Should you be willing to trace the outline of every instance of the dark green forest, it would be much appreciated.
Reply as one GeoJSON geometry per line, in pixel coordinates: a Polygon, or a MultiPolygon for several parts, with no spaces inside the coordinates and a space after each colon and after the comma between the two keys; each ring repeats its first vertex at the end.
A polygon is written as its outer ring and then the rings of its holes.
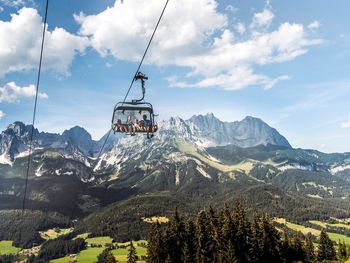
{"type": "Polygon", "coordinates": [[[165,226],[158,223],[153,225],[149,235],[148,252],[148,263],[154,263],[169,262],[173,263],[180,262],[192,263],[217,262],[293,262],[320,262],[330,260],[338,260],[342,263],[350,255],[344,243],[334,244],[329,238],[326,232],[322,231],[320,236],[316,241],[312,236],[294,232],[289,233],[275,226],[267,214],[255,214],[252,220],[249,220],[242,205],[238,203],[231,210],[227,205],[218,212],[211,208],[199,212],[195,219],[184,219],[176,210],[169,223],[165,226]],[[335,250],[338,245],[338,252],[335,250]]]}

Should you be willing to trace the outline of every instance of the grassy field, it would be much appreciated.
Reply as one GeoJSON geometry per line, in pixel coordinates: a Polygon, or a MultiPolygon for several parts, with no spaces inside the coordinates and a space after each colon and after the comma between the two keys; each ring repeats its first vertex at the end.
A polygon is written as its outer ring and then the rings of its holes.
{"type": "Polygon", "coordinates": [[[109,243],[110,245],[112,242],[112,238],[111,238],[107,236],[103,236],[103,237],[86,238],[85,241],[89,244],[98,244],[104,246],[109,243]]]}
{"type": "Polygon", "coordinates": [[[72,239],[74,240],[78,238],[80,238],[87,239],[87,238],[89,234],[90,233],[85,233],[77,235],[75,238],[72,239]]]}
{"type": "MultiPolygon", "coordinates": [[[[126,249],[116,249],[112,251],[112,253],[118,261],[118,262],[122,263],[126,263],[127,262],[128,248],[124,248],[126,249]]],[[[140,241],[133,242],[136,249],[136,252],[139,257],[148,255],[147,254],[147,249],[143,247],[142,247],[138,245],[142,242],[144,243],[147,241],[142,240],[140,241]]],[[[118,243],[118,245],[129,245],[129,242],[125,242],[127,243],[118,243]]],[[[137,261],[140,263],[144,263],[146,261],[137,261]]]]}
{"type": "Polygon", "coordinates": [[[298,231],[299,231],[305,235],[309,233],[310,233],[313,235],[318,236],[320,235],[320,231],[316,229],[311,228],[296,224],[289,222],[286,219],[282,218],[275,218],[274,221],[278,223],[283,224],[287,227],[293,230],[298,231]]]}
{"type": "Polygon", "coordinates": [[[223,172],[238,171],[244,172],[245,173],[249,173],[254,166],[254,162],[253,160],[245,162],[242,162],[236,165],[226,165],[222,163],[212,160],[203,155],[202,155],[196,151],[195,147],[185,142],[181,141],[177,141],[177,146],[180,151],[191,155],[197,158],[208,165],[214,168],[223,172]]]}
{"type": "Polygon", "coordinates": [[[166,217],[160,217],[152,216],[154,217],[146,218],[142,218],[143,221],[149,223],[154,223],[158,222],[161,223],[165,223],[169,222],[169,219],[166,217]]]}
{"type": "MultiPolygon", "coordinates": [[[[97,256],[104,250],[103,246],[102,248],[89,248],[80,252],[77,256],[76,261],[82,263],[92,263],[97,261],[97,256]]],[[[53,263],[67,263],[72,259],[68,257],[64,257],[64,258],[57,259],[50,261],[53,263]]]]}
{"type": "MultiPolygon", "coordinates": [[[[102,245],[102,248],[95,248],[89,247],[85,250],[81,251],[76,258],[77,262],[86,263],[92,263],[96,261],[99,254],[105,249],[105,244],[112,244],[112,238],[107,236],[101,237],[87,238],[88,234],[89,233],[85,233],[77,236],[85,239],[88,244],[89,245],[93,244],[97,245],[102,245]]],[[[119,248],[111,251],[117,260],[121,263],[127,263],[128,248],[119,248]]],[[[147,243],[147,240],[140,240],[138,241],[134,241],[134,245],[136,249],[137,256],[147,255],[147,249],[139,245],[142,243],[147,243]]],[[[67,263],[73,259],[67,256],[59,259],[52,260],[51,263],[67,263]]],[[[127,242],[123,243],[113,243],[114,245],[123,246],[128,246],[131,242],[127,242]]],[[[137,261],[140,263],[146,263],[143,261],[137,261]]]]}
{"type": "Polygon", "coordinates": [[[0,241],[0,254],[5,255],[12,254],[16,254],[22,249],[18,248],[17,248],[12,245],[13,243],[13,241],[0,241]]]}
{"type": "Polygon", "coordinates": [[[42,238],[46,240],[53,239],[54,239],[62,235],[68,234],[69,233],[73,231],[73,228],[69,228],[65,229],[50,229],[46,231],[41,231],[39,232],[42,238]]]}
{"type": "Polygon", "coordinates": [[[350,231],[350,225],[346,224],[348,223],[343,223],[340,221],[338,221],[339,223],[332,224],[323,222],[321,221],[311,220],[309,221],[312,225],[313,224],[320,226],[324,228],[329,227],[342,228],[349,229],[350,231]]]}
{"type": "MultiPolygon", "coordinates": [[[[283,224],[287,227],[293,230],[302,232],[304,235],[310,233],[318,237],[319,236],[321,231],[319,230],[308,227],[301,225],[288,222],[286,219],[282,218],[275,218],[274,221],[278,223],[283,224]]],[[[331,240],[336,242],[345,240],[343,241],[347,244],[345,245],[350,245],[350,237],[340,234],[330,232],[326,232],[331,240]]],[[[310,221],[310,223],[313,223],[320,226],[324,228],[327,224],[323,222],[319,221],[310,221]]]]}

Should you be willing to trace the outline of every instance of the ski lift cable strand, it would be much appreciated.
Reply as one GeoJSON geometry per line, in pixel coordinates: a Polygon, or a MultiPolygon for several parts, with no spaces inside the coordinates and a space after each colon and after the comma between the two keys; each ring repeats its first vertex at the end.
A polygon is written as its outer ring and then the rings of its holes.
{"type": "MultiPolygon", "coordinates": [[[[143,63],[150,46],[161,21],[165,11],[169,2],[169,0],[167,0],[163,8],[160,16],[155,27],[150,39],[145,50],[141,60],[133,77],[131,83],[129,87],[122,103],[122,105],[124,104],[126,100],[135,81],[135,78],[139,71],[143,63]]],[[[111,130],[110,130],[106,137],[104,142],[102,148],[101,148],[97,158],[96,159],[95,164],[92,170],[93,172],[98,163],[99,159],[100,158],[107,141],[108,140],[111,133],[111,130]]]]}

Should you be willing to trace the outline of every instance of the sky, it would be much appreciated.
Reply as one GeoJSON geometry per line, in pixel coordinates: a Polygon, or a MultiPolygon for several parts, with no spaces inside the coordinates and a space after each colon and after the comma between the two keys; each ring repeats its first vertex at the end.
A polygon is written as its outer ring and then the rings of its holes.
{"type": "MultiPolygon", "coordinates": [[[[146,100],[153,104],[159,120],[179,116],[186,119],[195,114],[204,114],[211,112],[223,121],[240,120],[249,115],[260,118],[276,129],[287,138],[293,147],[315,149],[325,152],[350,152],[350,34],[348,29],[350,21],[348,0],[329,1],[325,0],[291,1],[235,0],[171,0],[141,70],[148,76],[146,100]]],[[[109,129],[114,105],[123,98],[166,0],[61,0],[50,1],[36,124],[39,130],[59,133],[76,125],[82,126],[90,132],[94,139],[99,139],[109,129]]],[[[45,2],[41,0],[0,0],[0,129],[17,120],[31,124],[45,2]]],[[[140,87],[138,82],[132,89],[129,98],[139,98],[140,87]]]]}

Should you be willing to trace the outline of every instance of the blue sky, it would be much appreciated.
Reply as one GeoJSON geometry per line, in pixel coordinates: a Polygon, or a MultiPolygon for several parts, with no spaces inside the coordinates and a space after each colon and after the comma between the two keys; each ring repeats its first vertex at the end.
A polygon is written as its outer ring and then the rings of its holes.
{"type": "MultiPolygon", "coordinates": [[[[350,151],[350,62],[350,35],[348,28],[350,21],[347,11],[350,7],[349,1],[341,0],[336,2],[313,0],[306,1],[216,0],[171,0],[142,70],[149,76],[146,97],[154,106],[161,120],[176,115],[187,119],[194,114],[212,112],[219,118],[226,121],[240,120],[248,115],[261,118],[282,133],[294,147],[311,148],[327,152],[341,152],[350,151]]],[[[37,126],[40,130],[60,132],[75,125],[83,126],[97,139],[109,129],[113,105],[123,98],[163,4],[164,0],[124,0],[123,5],[120,1],[108,0],[51,1],[49,11],[47,40],[45,44],[44,65],[38,105],[37,126]]],[[[9,123],[18,120],[30,123],[33,103],[33,86],[35,82],[44,4],[42,0],[0,0],[0,128],[4,129],[9,123]]],[[[138,97],[139,87],[135,85],[130,97],[138,97]]]]}

